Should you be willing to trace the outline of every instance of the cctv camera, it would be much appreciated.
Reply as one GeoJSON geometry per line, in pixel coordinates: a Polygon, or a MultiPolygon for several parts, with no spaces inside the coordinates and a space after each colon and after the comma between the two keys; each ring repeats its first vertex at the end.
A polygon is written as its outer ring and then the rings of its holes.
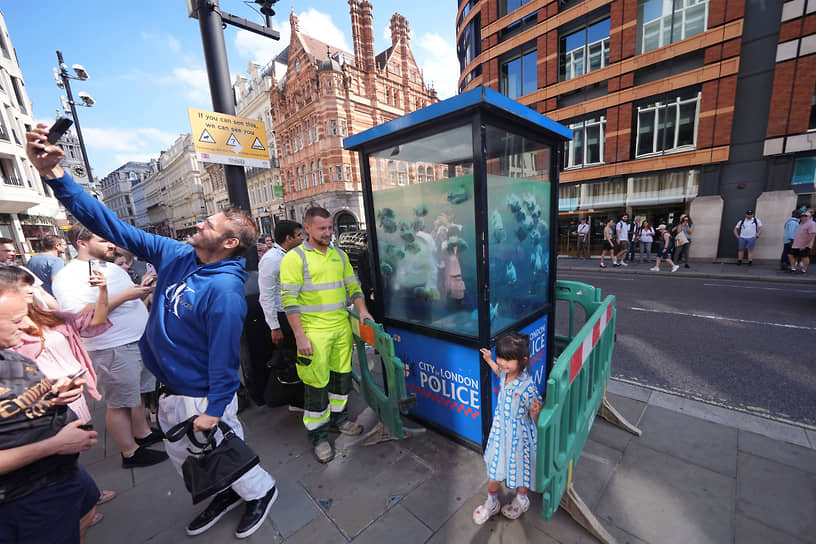
{"type": "Polygon", "coordinates": [[[55,81],[56,84],[58,88],[63,89],[64,85],[59,75],[59,73],[56,67],[53,68],[53,73],[55,81]]]}
{"type": "Polygon", "coordinates": [[[78,93],[78,97],[84,102],[85,106],[92,106],[95,102],[95,100],[86,92],[83,91],[78,93]]]}
{"type": "Polygon", "coordinates": [[[68,115],[72,115],[73,114],[70,103],[66,97],[65,96],[61,96],[60,98],[64,112],[68,115]]]}
{"type": "Polygon", "coordinates": [[[80,80],[87,80],[89,77],[89,75],[83,66],[79,64],[74,64],[72,67],[77,76],[80,80]]]}

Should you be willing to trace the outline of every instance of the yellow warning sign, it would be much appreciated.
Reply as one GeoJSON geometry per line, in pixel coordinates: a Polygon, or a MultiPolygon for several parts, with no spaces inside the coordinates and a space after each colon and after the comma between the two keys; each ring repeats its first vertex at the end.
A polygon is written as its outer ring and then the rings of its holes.
{"type": "Polygon", "coordinates": [[[266,130],[263,122],[210,111],[188,108],[194,146],[197,157],[201,161],[252,167],[269,168],[270,164],[266,138],[266,130]]]}

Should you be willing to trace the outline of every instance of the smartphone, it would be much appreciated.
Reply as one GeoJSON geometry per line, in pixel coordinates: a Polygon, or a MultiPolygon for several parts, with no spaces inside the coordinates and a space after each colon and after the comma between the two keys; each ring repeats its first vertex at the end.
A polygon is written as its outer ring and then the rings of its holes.
{"type": "Polygon", "coordinates": [[[72,382],[78,378],[84,375],[89,370],[86,368],[81,368],[81,369],[69,377],[69,378],[72,382]]]}
{"type": "Polygon", "coordinates": [[[89,259],[88,264],[89,278],[92,278],[93,276],[93,270],[94,261],[93,259],[89,259]]]}
{"type": "Polygon", "coordinates": [[[66,117],[59,117],[54,124],[50,127],[49,132],[47,137],[47,141],[52,144],[56,143],[64,134],[70,127],[73,123],[73,121],[66,117]]]}
{"type": "Polygon", "coordinates": [[[89,424],[83,424],[78,426],[78,428],[79,428],[86,431],[92,431],[93,429],[93,424],[89,424]]]}

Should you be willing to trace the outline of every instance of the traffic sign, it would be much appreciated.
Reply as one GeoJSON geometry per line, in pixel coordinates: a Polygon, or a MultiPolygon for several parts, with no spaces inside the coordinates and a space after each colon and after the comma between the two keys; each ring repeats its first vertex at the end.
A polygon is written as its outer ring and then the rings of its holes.
{"type": "Polygon", "coordinates": [[[263,122],[210,111],[188,108],[195,152],[199,160],[206,162],[265,168],[270,168],[269,153],[267,147],[265,126],[263,122]]]}

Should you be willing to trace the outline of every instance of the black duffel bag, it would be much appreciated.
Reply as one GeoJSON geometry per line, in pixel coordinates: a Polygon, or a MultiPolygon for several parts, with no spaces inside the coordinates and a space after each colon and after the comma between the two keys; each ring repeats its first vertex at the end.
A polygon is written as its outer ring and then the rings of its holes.
{"type": "Polygon", "coordinates": [[[176,442],[185,436],[201,451],[186,458],[182,465],[182,472],[185,485],[192,496],[194,505],[224,490],[259,463],[259,458],[234,431],[228,424],[220,421],[217,426],[223,434],[222,440],[216,445],[216,429],[214,428],[208,433],[203,443],[198,440],[193,429],[193,421],[199,416],[194,416],[172,427],[164,436],[171,442],[176,442]]]}
{"type": "Polygon", "coordinates": [[[297,373],[296,366],[296,350],[282,347],[276,347],[267,363],[269,372],[264,393],[264,401],[267,405],[272,407],[286,405],[290,405],[303,408],[304,404],[304,397],[303,384],[297,373]]]}

